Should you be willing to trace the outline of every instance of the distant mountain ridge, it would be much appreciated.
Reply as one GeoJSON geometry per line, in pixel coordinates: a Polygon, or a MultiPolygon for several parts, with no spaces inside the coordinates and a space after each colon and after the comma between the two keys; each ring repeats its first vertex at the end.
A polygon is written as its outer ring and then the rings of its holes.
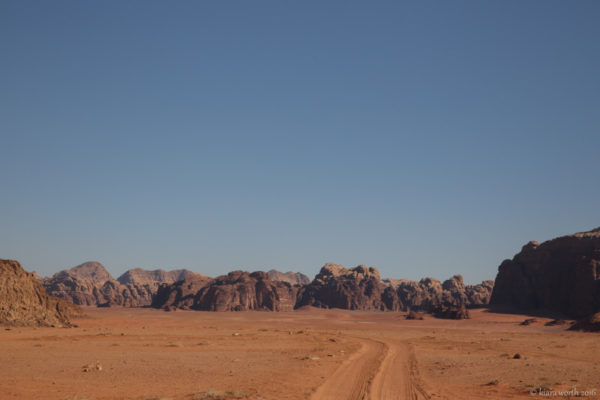
{"type": "Polygon", "coordinates": [[[99,306],[123,306],[132,307],[149,306],[160,285],[165,283],[169,284],[195,273],[184,269],[171,271],[157,270],[149,271],[137,268],[126,271],[116,281],[100,262],[89,261],[67,270],[61,271],[48,278],[42,279],[42,283],[49,295],[61,298],[78,305],[99,306]]]}
{"type": "Polygon", "coordinates": [[[305,306],[359,310],[403,311],[410,310],[434,311],[441,307],[445,310],[461,309],[461,316],[466,314],[466,308],[488,305],[493,285],[493,281],[485,281],[478,285],[465,285],[459,274],[442,283],[432,278],[425,278],[418,282],[407,280],[381,279],[379,272],[375,267],[358,266],[350,269],[336,264],[327,263],[312,281],[301,273],[289,272],[283,273],[273,269],[267,272],[234,271],[216,278],[212,278],[183,269],[168,271],[160,269],[148,271],[140,268],[130,269],[116,279],[99,263],[90,261],[68,270],[61,271],[48,278],[43,278],[43,284],[49,294],[82,305],[139,307],[146,306],[168,309],[188,309],[218,311],[257,310],[288,311],[305,306]]]}
{"type": "Polygon", "coordinates": [[[487,305],[493,286],[493,281],[486,281],[479,285],[464,285],[461,275],[457,275],[442,283],[432,278],[426,278],[418,282],[406,280],[392,280],[382,281],[378,270],[374,267],[359,266],[349,269],[340,265],[328,263],[321,270],[315,279],[306,284],[301,285],[278,279],[284,274],[258,272],[235,271],[215,279],[190,277],[170,285],[162,284],[152,306],[168,310],[183,309],[214,311],[261,310],[280,311],[289,311],[307,306],[356,310],[402,311],[417,310],[432,312],[444,311],[444,315],[460,318],[468,316],[467,308],[487,305]]]}

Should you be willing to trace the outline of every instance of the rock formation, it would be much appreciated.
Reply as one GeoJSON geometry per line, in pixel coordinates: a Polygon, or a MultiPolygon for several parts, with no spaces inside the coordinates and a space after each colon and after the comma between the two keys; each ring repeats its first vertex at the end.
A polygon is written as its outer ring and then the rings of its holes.
{"type": "Polygon", "coordinates": [[[301,273],[295,273],[290,271],[285,273],[272,269],[266,273],[272,281],[281,281],[290,283],[292,285],[305,285],[311,282],[310,278],[305,275],[301,273]]]}
{"type": "Polygon", "coordinates": [[[93,306],[121,306],[132,307],[149,306],[161,283],[172,283],[194,273],[186,270],[177,270],[168,272],[163,270],[148,271],[141,269],[133,269],[126,272],[116,281],[112,276],[99,262],[87,262],[71,269],[61,271],[51,277],[43,280],[43,284],[49,294],[56,297],[62,298],[74,304],[93,306]]]}
{"type": "Polygon", "coordinates": [[[542,310],[560,313],[572,318],[580,318],[600,311],[600,227],[594,230],[561,237],[541,243],[529,241],[512,260],[504,260],[499,267],[490,303],[493,308],[517,311],[527,311],[542,310]]]}
{"type": "Polygon", "coordinates": [[[450,319],[469,319],[470,317],[469,312],[466,307],[464,303],[462,303],[459,305],[451,305],[443,303],[436,306],[432,309],[432,313],[435,317],[439,318],[450,319]]]}
{"type": "Polygon", "coordinates": [[[287,282],[271,280],[265,272],[256,272],[250,273],[243,271],[233,271],[226,275],[220,276],[214,279],[196,276],[189,277],[172,285],[162,285],[152,305],[157,308],[172,309],[178,308],[211,311],[239,311],[252,310],[291,311],[294,307],[298,288],[291,285],[287,282]]]}
{"type": "Polygon", "coordinates": [[[244,271],[234,271],[214,279],[184,270],[167,272],[162,270],[148,271],[140,269],[129,270],[116,280],[98,262],[88,262],[69,270],[62,271],[44,280],[44,286],[51,295],[64,298],[74,304],[105,306],[149,306],[170,310],[183,309],[214,311],[259,310],[285,311],[306,306],[355,310],[405,311],[409,310],[435,312],[446,317],[462,318],[467,315],[466,308],[487,305],[493,285],[490,280],[474,286],[465,285],[461,276],[457,275],[444,282],[429,278],[425,278],[418,282],[407,280],[381,280],[378,269],[361,265],[350,269],[334,264],[326,264],[311,283],[303,274],[289,272],[285,274],[275,270],[249,273],[244,271]]]}
{"type": "Polygon", "coordinates": [[[397,280],[393,279],[380,280],[380,275],[376,268],[361,266],[350,269],[334,264],[326,264],[321,270],[313,282],[300,290],[298,298],[297,307],[309,305],[318,307],[350,309],[357,310],[381,310],[400,311],[415,310],[429,312],[436,312],[447,317],[451,315],[447,310],[457,310],[454,314],[457,318],[462,318],[467,314],[466,307],[476,307],[486,305],[489,300],[494,282],[486,281],[479,285],[465,285],[462,276],[456,275],[442,283],[434,278],[425,278],[417,282],[404,279],[397,280]]]}
{"type": "Polygon", "coordinates": [[[151,306],[155,308],[163,308],[169,310],[178,309],[192,309],[195,303],[195,298],[198,292],[211,282],[213,282],[213,279],[199,274],[193,274],[180,281],[170,284],[162,284],[158,289],[151,306]]]}
{"type": "Polygon", "coordinates": [[[26,272],[17,261],[0,259],[0,324],[26,326],[71,326],[70,318],[74,313],[78,313],[77,308],[61,300],[48,295],[41,284],[37,281],[33,274],[26,272]]]}
{"type": "Polygon", "coordinates": [[[386,310],[386,305],[383,300],[383,296],[386,286],[381,280],[378,270],[373,267],[358,266],[352,269],[348,269],[340,265],[328,263],[321,269],[319,273],[311,283],[299,291],[296,307],[309,306],[328,308],[337,308],[353,310],[386,310]]]}

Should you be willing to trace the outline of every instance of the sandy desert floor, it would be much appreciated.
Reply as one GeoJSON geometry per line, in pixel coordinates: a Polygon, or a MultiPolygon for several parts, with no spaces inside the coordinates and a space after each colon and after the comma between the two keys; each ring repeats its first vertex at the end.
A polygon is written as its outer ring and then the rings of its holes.
{"type": "Polygon", "coordinates": [[[88,308],[88,318],[76,320],[78,328],[13,328],[0,330],[0,398],[5,399],[307,399],[488,399],[570,397],[562,391],[574,390],[588,398],[600,398],[600,334],[565,332],[565,326],[545,327],[543,317],[528,326],[519,325],[526,317],[522,315],[498,314],[474,309],[471,320],[455,321],[427,318],[423,320],[405,320],[402,313],[355,312],[336,310],[310,310],[285,313],[259,312],[216,313],[187,311],[167,312],[149,309],[106,309],[88,308]]]}

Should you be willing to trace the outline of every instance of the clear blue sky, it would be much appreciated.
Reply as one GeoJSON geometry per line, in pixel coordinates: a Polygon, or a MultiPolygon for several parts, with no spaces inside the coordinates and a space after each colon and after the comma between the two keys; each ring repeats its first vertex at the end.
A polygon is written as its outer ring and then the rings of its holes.
{"type": "Polygon", "coordinates": [[[469,283],[494,278],[501,261],[514,255],[527,240],[540,240],[600,226],[600,1],[423,1],[403,2],[301,1],[212,1],[5,1],[0,1],[0,136],[1,140],[0,257],[17,259],[28,269],[47,275],[90,259],[102,262],[115,276],[130,268],[187,268],[213,276],[236,268],[297,270],[313,276],[325,262],[376,265],[385,277],[417,279],[427,275],[442,279],[461,272],[469,283]]]}

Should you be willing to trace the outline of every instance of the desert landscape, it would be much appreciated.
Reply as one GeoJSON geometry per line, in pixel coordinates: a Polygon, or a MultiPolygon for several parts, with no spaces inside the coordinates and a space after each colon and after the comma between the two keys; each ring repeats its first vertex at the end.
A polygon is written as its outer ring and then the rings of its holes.
{"type": "Polygon", "coordinates": [[[600,0],[267,1],[131,0],[0,0],[0,400],[363,400],[600,399],[600,223],[598,163],[600,144],[600,0]]]}
{"type": "Polygon", "coordinates": [[[25,271],[17,261],[1,260],[0,320],[5,326],[0,335],[2,391],[4,398],[93,399],[455,399],[555,397],[596,397],[600,381],[600,357],[597,266],[600,259],[600,228],[539,243],[529,241],[513,259],[502,262],[496,280],[466,286],[459,274],[443,282],[427,277],[418,282],[402,279],[382,279],[375,267],[348,268],[328,262],[312,281],[299,273],[233,271],[216,279],[188,271],[130,270],[115,280],[99,262],[88,262],[45,278],[25,271]]]}
{"type": "Polygon", "coordinates": [[[484,309],[473,310],[469,320],[446,320],[427,317],[422,320],[407,320],[404,313],[312,309],[288,312],[206,312],[188,311],[166,312],[152,309],[104,308],[85,308],[86,317],[75,320],[77,328],[12,328],[1,331],[0,391],[6,399],[385,399],[482,399],[529,398],[546,393],[574,390],[594,398],[600,385],[600,345],[597,334],[566,331],[564,325],[546,326],[551,319],[537,317],[530,325],[520,325],[526,318],[522,315],[491,313],[484,309]]]}

